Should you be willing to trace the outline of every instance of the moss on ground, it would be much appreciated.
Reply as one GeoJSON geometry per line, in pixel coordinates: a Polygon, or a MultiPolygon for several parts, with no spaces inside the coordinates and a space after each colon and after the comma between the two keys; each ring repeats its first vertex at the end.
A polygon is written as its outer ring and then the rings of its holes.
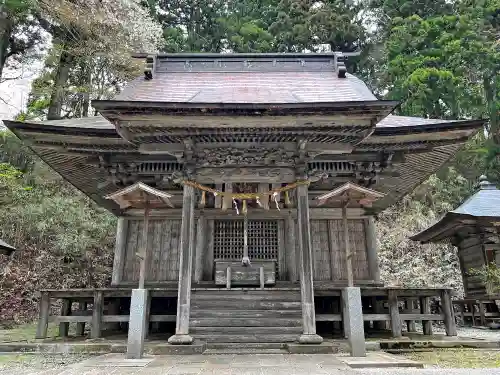
{"type": "Polygon", "coordinates": [[[421,362],[427,365],[431,366],[449,368],[500,368],[500,350],[482,350],[460,349],[439,349],[425,352],[415,352],[405,353],[404,355],[410,359],[421,362]]]}
{"type": "MultiPolygon", "coordinates": [[[[37,323],[29,323],[27,324],[21,325],[11,329],[0,329],[0,342],[34,342],[37,328],[37,323]]],[[[56,337],[58,333],[58,329],[57,325],[53,323],[49,323],[48,328],[47,334],[47,338],[51,338],[56,337]]]]}
{"type": "Polygon", "coordinates": [[[53,368],[57,368],[67,366],[84,360],[90,357],[90,355],[49,354],[45,353],[43,354],[0,354],[0,370],[9,370],[9,373],[17,368],[27,368],[37,370],[45,370],[53,368]]]}

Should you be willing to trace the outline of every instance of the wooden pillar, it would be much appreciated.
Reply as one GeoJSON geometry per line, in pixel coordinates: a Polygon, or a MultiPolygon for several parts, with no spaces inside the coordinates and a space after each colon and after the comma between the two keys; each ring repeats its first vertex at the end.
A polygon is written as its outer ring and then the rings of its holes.
{"type": "Polygon", "coordinates": [[[139,289],[144,289],[145,287],[146,274],[147,270],[148,256],[149,230],[149,215],[150,209],[146,206],[144,213],[143,225],[141,250],[140,251],[140,261],[139,284],[139,289]]]}
{"type": "MultiPolygon", "coordinates": [[[[85,322],[78,322],[76,326],[76,335],[79,336],[84,336],[85,330],[85,322]]],[[[79,314],[85,315],[85,314],[87,310],[87,303],[85,302],[79,302],[79,306],[78,308],[79,314]]]]}
{"type": "Polygon", "coordinates": [[[92,312],[91,335],[92,340],[101,337],[102,326],[103,304],[103,291],[95,291],[94,294],[94,299],[92,312]]]}
{"type": "Polygon", "coordinates": [[[482,301],[478,301],[479,314],[480,320],[480,326],[486,326],[486,319],[485,314],[486,310],[485,309],[485,305],[482,301]]]}
{"type": "Polygon", "coordinates": [[[441,306],[443,311],[445,328],[447,336],[457,336],[457,332],[455,319],[451,297],[451,292],[449,289],[445,289],[440,292],[441,302],[441,306]]]}
{"type": "Polygon", "coordinates": [[[231,208],[232,204],[232,198],[229,194],[232,193],[233,189],[232,183],[225,183],[224,193],[228,193],[228,195],[224,195],[222,198],[222,210],[226,210],[231,208]]]}
{"type": "MultiPolygon", "coordinates": [[[[260,196],[260,201],[263,209],[269,209],[269,199],[270,199],[269,195],[264,195],[264,194],[260,196]]],[[[258,193],[265,193],[269,191],[269,184],[264,183],[260,183],[258,186],[258,193]]]]}
{"type": "Polygon", "coordinates": [[[190,304],[191,289],[192,269],[193,245],[190,234],[193,228],[194,220],[194,189],[192,186],[184,185],[183,196],[182,217],[180,247],[180,256],[179,273],[178,296],[177,305],[176,328],[175,335],[170,337],[168,342],[172,344],[191,344],[193,339],[189,334],[190,304]]]}
{"type": "MultiPolygon", "coordinates": [[[[215,207],[216,209],[220,209],[222,206],[222,197],[221,195],[217,195],[216,197],[215,195],[215,207]]],[[[215,187],[217,191],[222,191],[223,189],[223,185],[221,184],[216,184],[215,187]]]]}
{"type": "Polygon", "coordinates": [[[116,236],[114,254],[114,259],[112,275],[112,285],[117,285],[121,282],[123,278],[123,274],[124,264],[126,256],[126,246],[129,220],[123,217],[119,217],[117,224],[116,236]]]}
{"type": "MultiPolygon", "coordinates": [[[[61,316],[70,316],[71,314],[71,309],[72,301],[69,299],[63,299],[61,309],[61,316]]],[[[59,324],[59,336],[62,337],[67,337],[69,333],[69,322],[62,322],[60,323],[59,324]]]]}
{"type": "Polygon", "coordinates": [[[370,278],[376,282],[380,282],[380,272],[378,256],[378,251],[376,233],[375,221],[373,217],[371,217],[365,220],[366,251],[367,260],[370,278]]]}
{"type": "MultiPolygon", "coordinates": [[[[412,298],[407,298],[405,301],[405,309],[409,311],[406,313],[410,313],[413,314],[414,312],[414,305],[415,307],[414,299],[412,298]]],[[[411,320],[406,322],[407,324],[407,331],[410,332],[416,332],[416,325],[414,320],[411,320]]]]}
{"type": "Polygon", "coordinates": [[[310,222],[309,217],[308,189],[307,185],[299,185],[297,188],[298,204],[298,227],[300,270],[300,280],[302,307],[303,329],[303,333],[298,342],[306,344],[308,343],[315,344],[322,342],[322,337],[316,334],[315,311],[314,300],[313,277],[312,251],[310,222]]]}
{"type": "Polygon", "coordinates": [[[194,281],[198,282],[202,281],[203,275],[203,268],[205,253],[206,245],[205,247],[207,237],[206,234],[206,218],[201,214],[197,221],[196,230],[196,245],[195,258],[194,281]]]}
{"type": "Polygon", "coordinates": [[[354,282],[352,264],[352,254],[350,249],[349,236],[348,224],[347,215],[347,202],[342,207],[343,232],[344,234],[344,243],[346,258],[346,263],[347,285],[350,287],[354,286],[354,282]]]}
{"type": "Polygon", "coordinates": [[[286,252],[288,276],[289,281],[294,282],[298,282],[297,268],[296,245],[296,224],[294,218],[290,215],[288,215],[285,220],[285,228],[286,248],[285,252],[286,252]]]}
{"type": "Polygon", "coordinates": [[[50,297],[48,292],[42,292],[41,295],[39,305],[39,318],[37,330],[36,334],[36,338],[39,339],[46,338],[47,336],[48,321],[50,309],[50,297]]]}
{"type": "MultiPolygon", "coordinates": [[[[420,303],[421,313],[424,314],[429,314],[431,313],[430,302],[430,298],[428,297],[420,297],[420,303]]],[[[423,330],[423,334],[426,335],[431,335],[433,334],[432,327],[432,321],[427,320],[423,320],[422,322],[423,330]]]]}
{"type": "Polygon", "coordinates": [[[278,280],[286,280],[287,268],[286,256],[285,249],[285,225],[284,220],[278,220],[278,258],[278,270],[279,276],[278,280]]]}
{"type": "Polygon", "coordinates": [[[391,329],[393,337],[402,337],[402,327],[400,315],[399,311],[397,295],[395,291],[389,289],[388,296],[389,311],[391,319],[391,329]]]}

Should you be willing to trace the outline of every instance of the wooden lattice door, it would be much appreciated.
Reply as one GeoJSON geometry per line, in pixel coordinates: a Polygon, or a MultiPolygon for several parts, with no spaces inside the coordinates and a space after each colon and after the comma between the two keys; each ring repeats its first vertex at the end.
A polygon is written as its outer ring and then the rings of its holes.
{"type": "MultiPolygon", "coordinates": [[[[279,260],[279,251],[278,220],[248,220],[248,248],[250,260],[279,260]]],[[[236,261],[241,261],[243,254],[243,243],[244,239],[243,220],[215,220],[214,225],[214,237],[213,235],[214,245],[213,252],[215,260],[236,261]]]]}

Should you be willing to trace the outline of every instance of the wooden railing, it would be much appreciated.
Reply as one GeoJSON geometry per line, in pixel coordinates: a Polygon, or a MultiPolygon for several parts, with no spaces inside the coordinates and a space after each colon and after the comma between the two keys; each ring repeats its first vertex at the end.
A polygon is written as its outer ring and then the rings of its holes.
{"type": "MultiPolygon", "coordinates": [[[[117,299],[131,297],[131,289],[109,288],[104,289],[90,289],[42,290],[40,298],[39,318],[36,336],[36,338],[47,338],[48,322],[59,323],[59,336],[63,337],[68,336],[69,327],[69,323],[77,323],[76,331],[77,335],[83,335],[85,330],[85,325],[90,323],[90,338],[97,338],[101,337],[104,323],[117,323],[129,321],[129,315],[119,314],[114,303],[117,299]],[[51,299],[57,299],[62,300],[62,303],[60,315],[50,315],[51,305],[51,299]],[[71,309],[74,303],[79,304],[76,310],[71,309]],[[90,304],[92,308],[88,310],[90,304]]],[[[149,290],[150,299],[156,297],[177,297],[177,288],[154,288],[149,290]]],[[[157,315],[153,314],[149,316],[149,322],[175,322],[176,316],[172,314],[170,315],[157,315]]]]}
{"type": "MultiPolygon", "coordinates": [[[[423,335],[432,335],[432,321],[443,321],[447,336],[456,336],[457,334],[455,318],[451,300],[452,290],[443,288],[432,288],[418,289],[371,287],[362,287],[361,291],[363,300],[371,299],[369,306],[364,308],[363,317],[364,322],[373,322],[374,328],[382,328],[383,324],[377,322],[388,323],[393,337],[402,337],[402,323],[406,322],[408,332],[416,332],[416,326],[415,321],[422,321],[423,335]],[[439,313],[431,313],[431,299],[439,299],[439,313]],[[400,303],[405,307],[400,309],[400,303]]],[[[341,306],[334,306],[332,313],[322,313],[316,315],[316,321],[342,322],[341,306]]],[[[326,287],[315,290],[315,296],[341,297],[342,288],[330,288],[326,287]]],[[[340,297],[337,301],[341,304],[340,297]]]]}

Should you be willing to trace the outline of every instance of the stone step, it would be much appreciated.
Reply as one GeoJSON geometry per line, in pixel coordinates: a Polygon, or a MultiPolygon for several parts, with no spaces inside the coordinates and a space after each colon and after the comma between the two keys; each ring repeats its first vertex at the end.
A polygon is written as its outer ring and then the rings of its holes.
{"type": "Polygon", "coordinates": [[[267,309],[278,310],[296,310],[301,309],[301,302],[298,301],[294,302],[249,300],[250,301],[234,299],[228,300],[214,299],[210,300],[191,300],[192,311],[199,309],[203,310],[210,309],[230,309],[253,310],[263,310],[267,309]]]}
{"type": "Polygon", "coordinates": [[[190,313],[191,318],[296,318],[301,319],[301,309],[291,310],[244,310],[236,309],[214,310],[202,310],[196,309],[190,313]]]}
{"type": "Polygon", "coordinates": [[[212,326],[199,327],[192,326],[189,331],[194,335],[219,334],[242,335],[261,335],[274,334],[278,335],[283,334],[293,334],[300,335],[302,332],[302,327],[298,326],[290,327],[256,327],[220,326],[216,327],[212,326]]]}
{"type": "Polygon", "coordinates": [[[262,350],[269,349],[286,349],[287,344],[283,343],[276,342],[270,343],[261,342],[251,343],[238,343],[236,346],[235,343],[230,343],[219,342],[215,343],[208,343],[206,346],[207,349],[233,349],[231,348],[246,349],[262,350]]]}
{"type": "Polygon", "coordinates": [[[200,318],[190,319],[190,326],[193,327],[260,327],[301,327],[302,323],[302,319],[298,317],[294,319],[280,318],[200,318]]]}
{"type": "Polygon", "coordinates": [[[270,343],[279,343],[294,342],[298,341],[300,335],[296,334],[282,334],[278,335],[264,334],[250,335],[233,334],[235,335],[227,334],[193,334],[195,339],[209,343],[259,343],[263,342],[270,343]]]}
{"type": "Polygon", "coordinates": [[[217,293],[193,293],[191,296],[191,300],[194,301],[215,300],[214,299],[223,301],[228,300],[236,300],[243,301],[251,300],[274,301],[293,301],[298,302],[301,300],[300,293],[286,293],[282,294],[276,293],[247,293],[219,292],[217,293]]]}
{"type": "MultiPolygon", "coordinates": [[[[203,353],[203,355],[220,355],[231,354],[238,355],[259,354],[289,354],[288,350],[284,349],[247,349],[231,348],[233,349],[227,348],[229,349],[206,349],[203,353]]],[[[228,343],[230,344],[234,346],[234,343],[228,343]]]]}

